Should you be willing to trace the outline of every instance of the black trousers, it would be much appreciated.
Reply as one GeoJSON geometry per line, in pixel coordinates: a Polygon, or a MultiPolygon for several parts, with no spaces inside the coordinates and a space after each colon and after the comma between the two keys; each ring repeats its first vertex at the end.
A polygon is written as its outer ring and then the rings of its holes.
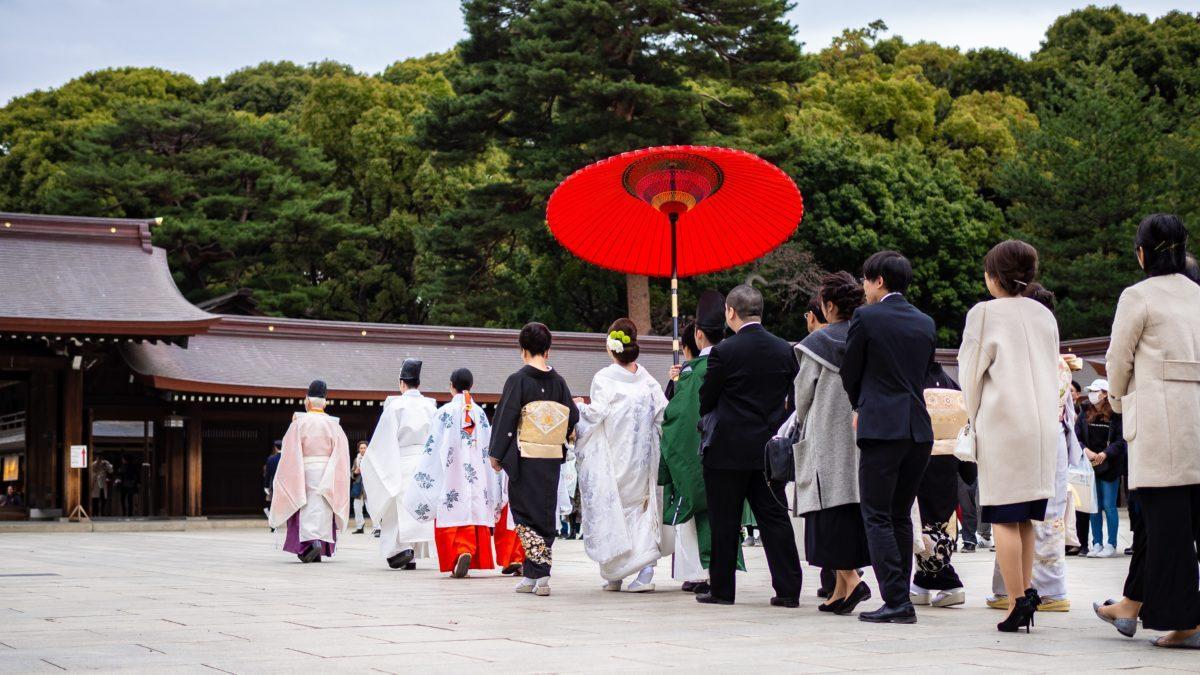
{"type": "Polygon", "coordinates": [[[767,482],[761,471],[724,470],[704,467],[703,471],[712,533],[711,558],[709,569],[713,597],[734,601],[736,588],[735,575],[741,541],[740,535],[743,504],[748,501],[757,523],[776,596],[787,599],[798,599],[801,590],[802,572],[790,517],[787,510],[783,484],[767,482]]]}
{"type": "Polygon", "coordinates": [[[1089,538],[1091,514],[1077,510],[1076,515],[1076,530],[1082,551],[1081,555],[1089,550],[1089,538]]]}
{"type": "Polygon", "coordinates": [[[1143,594],[1146,551],[1146,530],[1142,516],[1142,510],[1138,501],[1138,491],[1134,490],[1129,492],[1129,510],[1131,527],[1133,534],[1132,546],[1133,550],[1122,596],[1137,602],[1144,602],[1143,594]]]}
{"type": "Polygon", "coordinates": [[[860,439],[858,444],[861,451],[859,470],[860,502],[873,566],[882,598],[890,608],[909,604],[909,581],[912,573],[913,539],[911,512],[924,473],[929,462],[932,444],[909,441],[879,441],[860,439]]]}
{"type": "Polygon", "coordinates": [[[126,517],[130,517],[134,515],[133,511],[134,497],[139,488],[133,487],[127,488],[122,486],[121,490],[122,510],[122,515],[126,517]]]}
{"type": "Polygon", "coordinates": [[[1200,539],[1200,484],[1187,486],[1137,489],[1138,500],[1143,512],[1143,527],[1146,531],[1144,565],[1154,582],[1142,584],[1143,604],[1140,615],[1145,628],[1153,630],[1188,630],[1200,626],[1200,570],[1197,560],[1197,543],[1200,539]]]}

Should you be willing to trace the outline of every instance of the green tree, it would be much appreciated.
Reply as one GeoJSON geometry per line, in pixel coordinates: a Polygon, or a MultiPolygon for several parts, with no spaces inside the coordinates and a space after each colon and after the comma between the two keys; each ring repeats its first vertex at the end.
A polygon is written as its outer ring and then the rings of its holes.
{"type": "Polygon", "coordinates": [[[1116,73],[1104,66],[1082,66],[1081,77],[1068,79],[1062,92],[1054,94],[1039,112],[1040,127],[1022,133],[1020,152],[1002,165],[997,175],[999,190],[1011,203],[1006,213],[1014,230],[1040,250],[1044,282],[1060,299],[1058,318],[1064,339],[1107,334],[1119,291],[1137,278],[1136,263],[1131,254],[1132,236],[1139,219],[1148,213],[1168,207],[1169,168],[1163,160],[1168,137],[1161,99],[1151,96],[1130,71],[1116,73]]]}
{"type": "MultiPolygon", "coordinates": [[[[462,208],[451,210],[429,230],[424,246],[441,273],[425,287],[434,321],[519,323],[535,315],[563,328],[602,328],[621,305],[614,275],[583,265],[552,242],[543,224],[544,202],[557,182],[579,167],[609,155],[649,145],[689,143],[708,137],[716,127],[728,133],[733,113],[729,101],[715,99],[688,81],[726,82],[771,98],[779,95],[770,85],[799,78],[805,67],[783,16],[789,5],[783,0],[666,1],[662,0],[467,0],[463,9],[469,36],[458,48],[463,64],[449,74],[457,96],[436,100],[422,122],[423,141],[445,163],[472,161],[494,148],[507,157],[506,179],[470,190],[462,208]],[[472,300],[475,293],[492,289],[510,292],[513,304],[472,300]]],[[[645,326],[649,308],[637,299],[649,290],[644,279],[629,280],[630,313],[645,326]]]]}
{"type": "Polygon", "coordinates": [[[65,170],[71,156],[70,149],[73,140],[94,127],[111,122],[116,112],[132,105],[162,101],[199,101],[202,95],[201,87],[190,77],[155,68],[119,68],[92,72],[73,80],[54,90],[39,91],[14,99],[0,110],[0,209],[33,212],[47,212],[46,194],[65,170]]]}
{"type": "MultiPolygon", "coordinates": [[[[996,241],[1002,228],[1002,212],[981,198],[965,183],[952,161],[932,160],[912,144],[890,144],[871,136],[825,137],[806,135],[789,139],[769,152],[797,181],[805,195],[806,214],[798,235],[821,268],[859,273],[866,257],[881,249],[895,249],[909,257],[914,266],[914,286],[909,295],[916,304],[933,316],[938,326],[939,341],[948,346],[956,343],[966,312],[982,293],[981,261],[989,246],[996,241]]],[[[794,319],[787,335],[802,336],[803,331],[794,319]]]]}
{"type": "Polygon", "coordinates": [[[253,288],[266,310],[293,316],[328,314],[329,255],[341,241],[363,236],[346,215],[346,194],[327,187],[333,167],[317,151],[297,137],[283,120],[253,117],[208,105],[171,101],[133,105],[116,111],[111,122],[88,130],[72,146],[67,168],[45,200],[52,212],[117,217],[165,217],[165,222],[155,233],[156,243],[170,249],[178,283],[189,298],[198,300],[241,287],[253,288]]]}

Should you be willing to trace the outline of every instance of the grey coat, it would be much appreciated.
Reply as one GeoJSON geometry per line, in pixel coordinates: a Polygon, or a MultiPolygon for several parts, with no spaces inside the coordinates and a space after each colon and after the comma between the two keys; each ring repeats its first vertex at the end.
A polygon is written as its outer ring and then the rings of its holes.
{"type": "Polygon", "coordinates": [[[796,479],[794,514],[801,514],[859,502],[858,479],[859,451],[856,444],[852,409],[840,377],[840,354],[843,350],[848,324],[840,321],[812,335],[795,347],[800,369],[795,380],[796,421],[803,424],[801,439],[794,447],[796,479]]]}

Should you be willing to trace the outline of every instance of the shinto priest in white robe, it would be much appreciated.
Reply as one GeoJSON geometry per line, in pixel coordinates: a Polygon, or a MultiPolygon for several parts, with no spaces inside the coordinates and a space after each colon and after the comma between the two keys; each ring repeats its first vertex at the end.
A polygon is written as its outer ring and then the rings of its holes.
{"type": "Polygon", "coordinates": [[[660,559],[662,509],[657,486],[663,416],[667,401],[658,382],[639,364],[636,374],[616,363],[598,372],[592,381],[589,404],[579,406],[580,414],[575,451],[577,458],[582,523],[586,554],[600,564],[601,577],[609,581],[618,581],[636,573],[660,559]]]}
{"type": "Polygon", "coordinates": [[[414,518],[403,506],[406,491],[413,489],[413,479],[429,438],[430,422],[436,410],[436,402],[414,389],[410,389],[401,395],[388,397],[361,466],[361,471],[370,513],[381,524],[380,551],[385,560],[411,548],[417,558],[429,557],[429,544],[434,538],[432,522],[422,522],[414,518]]]}

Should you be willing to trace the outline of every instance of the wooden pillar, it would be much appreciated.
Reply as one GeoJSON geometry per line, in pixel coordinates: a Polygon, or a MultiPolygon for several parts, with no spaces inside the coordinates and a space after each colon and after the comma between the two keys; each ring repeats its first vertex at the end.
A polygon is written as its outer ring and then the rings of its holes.
{"type": "Polygon", "coordinates": [[[167,516],[185,516],[186,475],[184,432],[182,428],[167,428],[165,418],[161,418],[156,421],[155,451],[161,458],[165,468],[163,506],[167,516]]]}
{"type": "Polygon", "coordinates": [[[198,410],[193,410],[186,423],[186,446],[185,451],[186,473],[186,483],[185,516],[202,516],[202,423],[197,414],[198,410]]]}
{"type": "Polygon", "coordinates": [[[63,516],[69,516],[76,506],[80,505],[82,496],[82,475],[80,470],[70,468],[70,446],[84,444],[83,375],[82,370],[66,369],[63,376],[62,407],[63,430],[61,464],[63,475],[63,516]]]}
{"type": "Polygon", "coordinates": [[[36,369],[31,371],[26,420],[26,493],[29,506],[42,509],[55,508],[59,503],[57,486],[59,474],[59,395],[57,372],[49,369],[36,369]]]}

